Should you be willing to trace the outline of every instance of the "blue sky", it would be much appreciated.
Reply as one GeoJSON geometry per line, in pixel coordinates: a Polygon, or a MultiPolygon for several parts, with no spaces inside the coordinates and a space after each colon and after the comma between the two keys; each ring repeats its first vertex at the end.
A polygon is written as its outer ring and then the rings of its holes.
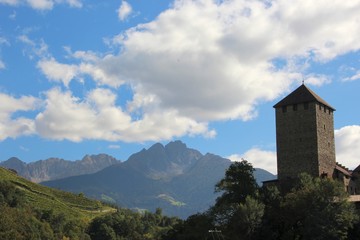
{"type": "Polygon", "coordinates": [[[0,0],[0,161],[15,156],[26,162],[55,157],[78,161],[86,154],[106,153],[124,161],[132,154],[157,142],[166,143],[175,140],[180,140],[205,154],[209,152],[236,160],[244,157],[256,167],[262,167],[276,174],[276,154],[275,123],[273,105],[303,82],[335,108],[335,130],[337,161],[352,169],[360,163],[360,93],[360,0],[349,1],[275,0],[236,0],[200,0],[98,1],[76,0],[0,0]]]}

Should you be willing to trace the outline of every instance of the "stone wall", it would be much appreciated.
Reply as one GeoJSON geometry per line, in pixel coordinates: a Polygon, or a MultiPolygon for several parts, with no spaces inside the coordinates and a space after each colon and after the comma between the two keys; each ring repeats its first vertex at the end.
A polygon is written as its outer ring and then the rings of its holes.
{"type": "Polygon", "coordinates": [[[317,123],[317,129],[318,147],[319,169],[319,173],[321,174],[325,173],[330,177],[334,176],[333,175],[336,164],[335,150],[334,129],[333,111],[327,107],[318,103],[316,107],[317,109],[316,113],[317,123]]]}
{"type": "Polygon", "coordinates": [[[283,107],[276,108],[276,127],[277,149],[278,179],[283,180],[291,178],[296,178],[301,172],[306,172],[315,177],[319,176],[325,172],[330,178],[335,167],[334,129],[333,126],[333,112],[328,108],[324,111],[324,106],[316,102],[305,103],[290,105],[283,107]]]}

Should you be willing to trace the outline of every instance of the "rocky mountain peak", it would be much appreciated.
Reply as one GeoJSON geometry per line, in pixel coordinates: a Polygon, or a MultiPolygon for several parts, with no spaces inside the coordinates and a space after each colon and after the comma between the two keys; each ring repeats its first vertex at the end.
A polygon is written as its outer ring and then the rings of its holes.
{"type": "Polygon", "coordinates": [[[177,141],[173,141],[169,143],[165,146],[165,150],[171,152],[178,152],[186,150],[187,146],[187,145],[179,140],[175,140],[177,141]]]}
{"type": "Polygon", "coordinates": [[[6,161],[0,163],[0,166],[17,170],[18,174],[34,182],[40,182],[50,180],[57,179],[83,174],[87,174],[94,173],[103,169],[109,166],[119,163],[115,158],[105,154],[100,154],[98,155],[86,155],[82,160],[72,161],[68,161],[63,159],[57,158],[49,158],[45,160],[41,160],[29,163],[28,164],[16,158],[12,158],[6,161]]]}
{"type": "Polygon", "coordinates": [[[190,168],[198,159],[202,157],[202,154],[196,150],[188,148],[185,144],[180,141],[169,142],[165,147],[161,143],[157,143],[153,145],[147,150],[143,150],[139,152],[132,155],[124,164],[130,166],[134,169],[140,172],[145,173],[149,177],[155,179],[170,179],[178,175],[183,173],[186,169],[190,168]]]}
{"type": "Polygon", "coordinates": [[[3,162],[6,162],[14,164],[27,164],[19,159],[20,158],[14,157],[12,157],[7,160],[3,162]]]}

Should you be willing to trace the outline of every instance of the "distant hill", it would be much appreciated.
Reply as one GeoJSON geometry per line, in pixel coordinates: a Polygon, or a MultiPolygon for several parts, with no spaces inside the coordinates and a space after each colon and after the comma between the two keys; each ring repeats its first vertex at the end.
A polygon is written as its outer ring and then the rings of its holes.
{"type": "MultiPolygon", "coordinates": [[[[120,164],[110,166],[96,173],[65,178],[41,183],[47,186],[53,187],[73,192],[83,192],[88,196],[116,203],[122,207],[137,209],[146,209],[152,211],[159,207],[162,208],[165,214],[185,218],[191,215],[205,210],[214,203],[217,196],[214,192],[214,186],[224,175],[231,162],[230,160],[209,153],[204,155],[196,150],[188,148],[185,144],[179,141],[175,141],[164,146],[158,143],[149,148],[134,154],[126,161],[120,164]]],[[[256,169],[255,176],[258,182],[274,179],[274,175],[262,169],[256,169]]]]}
{"type": "Polygon", "coordinates": [[[62,159],[56,158],[50,158],[46,160],[41,160],[29,163],[26,163],[17,158],[14,157],[2,162],[0,162],[0,166],[16,170],[20,176],[22,176],[34,182],[39,182],[69,177],[78,175],[94,173],[103,169],[109,166],[120,163],[121,162],[115,159],[115,158],[105,154],[101,154],[97,155],[86,155],[82,160],[74,161],[70,161],[62,159]]]}

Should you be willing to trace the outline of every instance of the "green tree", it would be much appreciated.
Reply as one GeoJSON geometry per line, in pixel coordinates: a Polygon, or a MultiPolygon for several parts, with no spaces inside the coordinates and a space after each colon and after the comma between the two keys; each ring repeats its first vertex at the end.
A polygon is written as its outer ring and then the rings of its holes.
{"type": "Polygon", "coordinates": [[[2,203],[7,205],[10,207],[17,207],[24,204],[25,200],[25,196],[23,192],[19,189],[12,183],[7,181],[0,181],[0,204],[2,203]]]}
{"type": "Polygon", "coordinates": [[[215,192],[222,192],[222,194],[216,201],[215,206],[211,208],[210,212],[215,226],[222,230],[222,234],[230,239],[252,239],[261,223],[262,217],[264,213],[264,204],[259,199],[259,188],[253,174],[255,170],[250,163],[245,160],[244,161],[232,163],[227,170],[224,178],[217,183],[215,187],[215,192]]]}
{"type": "MultiPolygon", "coordinates": [[[[272,224],[275,224],[269,228],[278,233],[267,235],[270,237],[262,239],[273,239],[272,237],[277,235],[277,239],[342,239],[347,239],[349,231],[358,220],[358,216],[352,203],[348,202],[348,197],[343,186],[340,182],[329,179],[313,178],[306,174],[302,174],[297,185],[291,192],[287,193],[281,202],[279,210],[276,215],[275,220],[272,224]]],[[[269,217],[269,213],[264,216],[269,217]]]]}
{"type": "Polygon", "coordinates": [[[225,204],[225,205],[233,203],[244,203],[247,196],[256,197],[259,187],[253,174],[255,170],[251,164],[245,160],[239,162],[235,162],[230,165],[225,174],[225,177],[218,182],[215,186],[215,192],[222,192],[222,194],[216,201],[217,206],[225,204]]]}
{"type": "Polygon", "coordinates": [[[282,232],[283,222],[281,214],[280,214],[282,210],[281,205],[283,201],[283,197],[282,195],[276,186],[263,186],[261,189],[261,200],[265,206],[264,213],[261,225],[261,229],[257,233],[258,240],[259,239],[277,240],[280,239],[280,233],[282,232]]]}
{"type": "Polygon", "coordinates": [[[248,196],[244,203],[237,204],[235,212],[226,228],[225,232],[233,238],[230,239],[253,239],[261,223],[264,212],[265,207],[263,203],[258,200],[248,196]]]}
{"type": "Polygon", "coordinates": [[[89,225],[87,232],[91,237],[91,239],[113,239],[114,235],[118,239],[125,239],[138,240],[151,239],[155,240],[160,239],[176,224],[180,221],[176,218],[170,218],[162,215],[162,210],[157,208],[155,213],[146,212],[144,213],[137,213],[127,209],[118,209],[117,213],[114,213],[95,218],[89,225]]]}
{"type": "Polygon", "coordinates": [[[207,213],[199,213],[188,217],[186,221],[180,222],[170,231],[166,235],[162,240],[207,240],[214,239],[209,231],[216,229],[212,223],[212,217],[207,213]]]}

